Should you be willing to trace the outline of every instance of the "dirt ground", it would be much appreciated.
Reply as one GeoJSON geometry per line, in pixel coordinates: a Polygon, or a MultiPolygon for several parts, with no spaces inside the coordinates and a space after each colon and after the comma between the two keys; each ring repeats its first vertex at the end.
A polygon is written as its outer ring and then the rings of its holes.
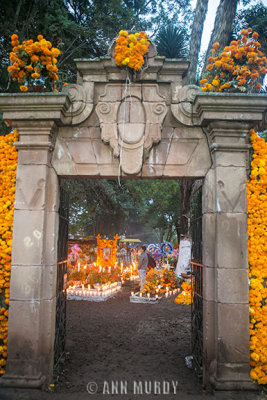
{"type": "Polygon", "coordinates": [[[194,371],[186,367],[184,359],[190,352],[190,306],[176,305],[173,301],[174,297],[162,300],[157,304],[153,305],[129,303],[129,296],[132,287],[124,287],[121,293],[105,302],[98,303],[83,301],[67,301],[67,328],[66,357],[61,366],[61,371],[55,378],[54,386],[50,387],[48,391],[0,388],[0,400],[78,400],[111,399],[126,400],[155,398],[160,399],[181,399],[230,400],[234,399],[251,400],[259,400],[265,398],[262,394],[254,392],[224,392],[208,393],[204,391],[194,371]]]}

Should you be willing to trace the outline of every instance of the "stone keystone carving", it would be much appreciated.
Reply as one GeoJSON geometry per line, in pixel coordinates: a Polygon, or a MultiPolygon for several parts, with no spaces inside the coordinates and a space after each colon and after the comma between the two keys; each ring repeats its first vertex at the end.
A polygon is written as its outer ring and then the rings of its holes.
{"type": "Polygon", "coordinates": [[[201,89],[198,86],[192,85],[185,86],[181,88],[176,85],[172,85],[172,99],[171,110],[173,115],[177,121],[185,125],[190,126],[195,126],[197,118],[197,114],[193,110],[193,105],[194,99],[196,94],[202,93],[201,89]]]}
{"type": "Polygon", "coordinates": [[[131,84],[126,86],[123,84],[107,84],[105,90],[104,94],[100,96],[99,101],[96,107],[96,112],[100,122],[101,133],[101,137],[104,142],[109,143],[113,150],[115,157],[119,157],[122,171],[126,174],[138,174],[141,170],[143,163],[144,156],[148,156],[150,150],[154,143],[158,143],[161,139],[161,134],[162,124],[167,112],[167,109],[164,97],[159,93],[157,84],[131,84]]]}
{"type": "Polygon", "coordinates": [[[90,115],[93,109],[93,105],[94,83],[92,82],[84,82],[83,86],[76,84],[69,84],[64,88],[64,92],[68,93],[69,97],[71,101],[71,105],[65,114],[64,124],[70,124],[74,125],[79,124],[86,120],[90,115]]]}

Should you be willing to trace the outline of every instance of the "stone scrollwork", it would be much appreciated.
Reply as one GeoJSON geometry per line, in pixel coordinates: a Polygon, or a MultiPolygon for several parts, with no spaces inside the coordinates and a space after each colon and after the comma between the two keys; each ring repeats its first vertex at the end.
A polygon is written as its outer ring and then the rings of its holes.
{"type": "Polygon", "coordinates": [[[194,112],[193,108],[193,104],[195,95],[202,92],[198,86],[193,85],[189,85],[183,87],[176,91],[176,88],[172,88],[175,96],[175,101],[173,101],[171,105],[171,109],[172,113],[176,120],[184,125],[188,126],[192,126],[196,125],[197,116],[194,112]]]}
{"type": "Polygon", "coordinates": [[[125,89],[123,84],[116,85],[116,91],[113,86],[108,84],[105,88],[105,93],[100,96],[100,100],[96,107],[96,112],[100,122],[101,134],[101,139],[112,147],[115,157],[119,157],[122,172],[126,174],[138,174],[141,170],[145,155],[146,157],[154,143],[158,143],[161,139],[161,134],[162,124],[167,112],[167,108],[164,97],[159,94],[158,88],[158,84],[143,84],[142,86],[133,84],[126,94],[125,89]]]}
{"type": "Polygon", "coordinates": [[[76,125],[81,123],[87,119],[90,115],[93,109],[93,104],[94,82],[86,82],[83,86],[76,84],[70,84],[64,87],[63,91],[68,94],[71,104],[68,110],[66,111],[64,123],[67,124],[76,125]]]}

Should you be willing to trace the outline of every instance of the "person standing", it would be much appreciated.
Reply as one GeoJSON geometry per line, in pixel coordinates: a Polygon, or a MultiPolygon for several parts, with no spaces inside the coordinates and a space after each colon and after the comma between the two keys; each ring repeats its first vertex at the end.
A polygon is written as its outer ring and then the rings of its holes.
{"type": "Polygon", "coordinates": [[[142,291],[144,286],[146,283],[146,275],[148,263],[148,256],[146,252],[146,246],[143,245],[140,250],[141,252],[138,263],[138,272],[140,280],[140,286],[141,284],[140,291],[142,291]]]}

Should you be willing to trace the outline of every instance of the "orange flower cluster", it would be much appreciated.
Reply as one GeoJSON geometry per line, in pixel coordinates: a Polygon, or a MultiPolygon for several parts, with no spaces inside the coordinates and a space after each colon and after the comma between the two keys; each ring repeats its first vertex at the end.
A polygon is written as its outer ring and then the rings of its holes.
{"type": "Polygon", "coordinates": [[[218,92],[229,91],[229,88],[239,90],[245,92],[258,92],[261,88],[261,80],[266,73],[267,59],[261,51],[260,52],[261,45],[258,41],[258,33],[256,32],[252,33],[252,29],[248,28],[247,30],[243,29],[241,32],[241,39],[232,41],[230,45],[225,47],[223,51],[219,54],[216,53],[220,46],[218,42],[214,43],[211,51],[213,55],[207,59],[209,63],[206,68],[208,72],[204,78],[200,81],[202,92],[218,92]]]}
{"type": "Polygon", "coordinates": [[[51,46],[51,42],[44,39],[42,35],[37,36],[38,41],[34,42],[32,39],[24,41],[20,45],[17,34],[13,34],[11,37],[11,43],[13,47],[12,51],[9,56],[11,65],[7,69],[11,76],[13,81],[20,83],[20,90],[24,92],[28,91],[28,85],[33,83],[40,79],[42,83],[54,88],[54,82],[58,80],[58,67],[56,66],[57,62],[57,58],[60,54],[60,50],[51,46]]]}
{"type": "Polygon", "coordinates": [[[252,379],[257,381],[260,384],[267,384],[267,326],[266,322],[267,304],[266,305],[267,291],[266,285],[267,279],[267,272],[266,268],[267,260],[267,250],[266,246],[267,230],[267,197],[266,193],[267,185],[267,144],[264,139],[259,137],[254,130],[250,130],[250,136],[251,143],[254,151],[251,167],[250,179],[247,183],[248,236],[249,271],[250,285],[249,295],[250,315],[250,336],[251,364],[252,368],[250,374],[252,379]]]}
{"type": "Polygon", "coordinates": [[[187,282],[183,282],[181,286],[182,286],[183,291],[176,297],[174,301],[176,304],[180,304],[189,305],[192,303],[192,288],[191,284],[187,282]]]}
{"type": "Polygon", "coordinates": [[[17,162],[17,151],[13,143],[18,140],[18,132],[15,130],[7,136],[0,136],[0,374],[4,374],[4,367],[6,363],[7,351],[7,339],[8,317],[9,293],[9,289],[11,269],[12,229],[13,231],[13,218],[15,194],[15,189],[17,162]]]}
{"type": "Polygon", "coordinates": [[[117,66],[126,66],[135,70],[136,71],[140,70],[144,63],[144,56],[148,51],[150,43],[146,34],[142,31],[138,33],[132,34],[128,34],[127,31],[122,30],[119,32],[119,36],[116,42],[115,52],[114,55],[115,61],[117,66]]]}
{"type": "Polygon", "coordinates": [[[171,269],[169,270],[166,268],[159,270],[151,268],[147,273],[146,276],[146,283],[142,292],[142,293],[147,294],[147,293],[155,295],[156,294],[163,294],[167,292],[165,291],[171,291],[177,288],[178,286],[175,274],[173,270],[171,269]]]}

